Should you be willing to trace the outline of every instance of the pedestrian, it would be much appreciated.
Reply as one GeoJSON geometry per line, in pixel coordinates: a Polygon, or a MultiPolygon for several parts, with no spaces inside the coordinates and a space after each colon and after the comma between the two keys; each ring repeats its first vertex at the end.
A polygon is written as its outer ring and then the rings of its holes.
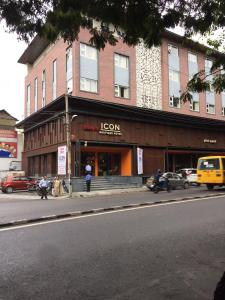
{"type": "Polygon", "coordinates": [[[45,199],[49,199],[47,197],[47,190],[49,183],[48,179],[47,181],[47,176],[43,176],[45,177],[42,177],[41,182],[40,180],[39,185],[41,192],[41,198],[42,200],[45,196],[45,199]]]}
{"type": "Polygon", "coordinates": [[[68,193],[69,193],[68,187],[66,185],[65,179],[62,179],[62,186],[65,192],[68,193]]]}
{"type": "Polygon", "coordinates": [[[89,173],[88,174],[87,173],[85,177],[86,185],[87,190],[85,191],[90,192],[91,184],[92,175],[89,173]]]}
{"type": "Polygon", "coordinates": [[[85,174],[91,174],[92,170],[92,166],[91,166],[89,161],[87,161],[87,163],[85,167],[85,174]]]}
{"type": "Polygon", "coordinates": [[[53,186],[53,195],[56,197],[60,196],[61,190],[61,183],[62,185],[61,181],[57,175],[54,179],[53,186]]]}

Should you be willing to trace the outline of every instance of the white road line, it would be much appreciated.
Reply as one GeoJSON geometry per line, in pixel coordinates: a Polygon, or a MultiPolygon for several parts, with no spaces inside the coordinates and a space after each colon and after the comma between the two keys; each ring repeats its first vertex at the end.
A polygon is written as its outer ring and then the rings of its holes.
{"type": "Polygon", "coordinates": [[[225,197],[225,195],[220,195],[222,196],[210,197],[202,198],[198,199],[186,200],[177,201],[165,203],[161,203],[154,205],[149,205],[124,209],[115,210],[103,212],[95,213],[94,214],[68,217],[60,219],[44,221],[31,224],[20,225],[7,228],[0,228],[0,232],[6,231],[10,231],[29,227],[33,227],[43,225],[54,223],[58,223],[63,222],[79,219],[94,217],[103,215],[108,214],[113,214],[121,212],[125,212],[130,211],[144,209],[144,208],[153,209],[160,206],[176,205],[181,204],[187,204],[191,202],[195,202],[207,200],[213,198],[215,199],[225,197]]]}

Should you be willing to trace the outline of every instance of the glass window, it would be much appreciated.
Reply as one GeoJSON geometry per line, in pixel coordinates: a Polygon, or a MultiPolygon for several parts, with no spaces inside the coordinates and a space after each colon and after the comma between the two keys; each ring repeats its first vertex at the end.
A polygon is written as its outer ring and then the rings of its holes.
{"type": "Polygon", "coordinates": [[[38,78],[35,78],[34,83],[34,106],[36,112],[38,108],[38,78]]]}
{"type": "Polygon", "coordinates": [[[129,88],[127,87],[116,85],[115,86],[115,96],[118,97],[125,98],[129,98],[129,88]]]}
{"type": "Polygon", "coordinates": [[[188,55],[188,61],[193,63],[197,64],[197,55],[189,52],[188,55]]]}
{"type": "Polygon", "coordinates": [[[169,79],[173,81],[178,82],[180,81],[179,76],[179,72],[173,70],[169,70],[169,79]]]}
{"type": "Polygon", "coordinates": [[[207,113],[211,114],[215,114],[215,105],[213,104],[207,104],[206,107],[207,113]]]}
{"type": "Polygon", "coordinates": [[[168,51],[169,55],[178,56],[179,56],[179,54],[178,47],[177,47],[173,45],[169,44],[168,47],[168,51]]]}
{"type": "Polygon", "coordinates": [[[72,47],[69,47],[66,52],[66,74],[67,92],[70,93],[72,92],[73,88],[73,74],[72,57],[72,47]]]}
{"type": "Polygon", "coordinates": [[[180,98],[179,97],[171,96],[170,95],[169,105],[172,107],[176,108],[180,108],[180,98]]]}
{"type": "Polygon", "coordinates": [[[199,101],[194,101],[193,98],[190,102],[190,110],[199,112],[199,101]]]}
{"type": "Polygon", "coordinates": [[[115,66],[117,66],[121,68],[128,69],[129,67],[129,58],[126,56],[121,55],[119,54],[115,54],[114,57],[115,66]]]}
{"type": "Polygon", "coordinates": [[[44,69],[42,72],[42,106],[43,108],[46,104],[46,72],[44,69]]]}
{"type": "Polygon", "coordinates": [[[31,92],[31,88],[30,83],[27,87],[27,98],[26,109],[26,113],[28,117],[30,114],[30,102],[31,92]]]}
{"type": "Polygon", "coordinates": [[[96,93],[97,91],[97,81],[95,80],[93,80],[85,78],[81,78],[80,81],[80,86],[81,90],[86,91],[92,92],[96,93]]]}
{"type": "Polygon", "coordinates": [[[52,69],[52,73],[53,71],[52,76],[52,96],[53,100],[56,99],[57,95],[56,97],[57,81],[57,60],[54,60],[53,62],[52,69]]]}
{"type": "Polygon", "coordinates": [[[219,170],[220,168],[219,158],[215,158],[217,159],[201,159],[199,162],[198,168],[201,170],[219,170]]]}
{"type": "Polygon", "coordinates": [[[91,46],[84,44],[81,43],[80,46],[80,56],[95,60],[97,60],[97,49],[91,46]]]}

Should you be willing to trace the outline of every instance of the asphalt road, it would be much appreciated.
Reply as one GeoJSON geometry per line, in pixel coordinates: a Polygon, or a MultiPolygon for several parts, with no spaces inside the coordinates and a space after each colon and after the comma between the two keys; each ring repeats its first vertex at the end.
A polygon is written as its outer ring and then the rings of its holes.
{"type": "Polygon", "coordinates": [[[209,191],[204,187],[193,187],[185,190],[175,190],[170,193],[162,192],[155,194],[148,190],[147,189],[142,192],[133,192],[115,195],[99,196],[94,196],[86,198],[81,198],[77,197],[70,199],[67,198],[61,199],[51,197],[49,200],[41,200],[39,196],[30,196],[30,199],[28,193],[17,193],[10,195],[0,194],[0,224],[11,221],[36,218],[55,214],[56,215],[70,212],[101,208],[105,208],[115,206],[143,203],[148,201],[152,202],[160,200],[179,199],[186,197],[207,196],[211,194],[225,193],[225,189],[220,189],[213,191],[209,191]]]}
{"type": "Polygon", "coordinates": [[[69,299],[82,300],[163,300],[167,299],[180,300],[208,300],[213,299],[213,293],[217,283],[225,269],[225,196],[213,199],[196,200],[192,202],[176,202],[153,207],[134,209],[80,217],[69,220],[58,221],[4,230],[0,230],[0,300],[8,300],[44,299],[65,300],[69,299]]]}

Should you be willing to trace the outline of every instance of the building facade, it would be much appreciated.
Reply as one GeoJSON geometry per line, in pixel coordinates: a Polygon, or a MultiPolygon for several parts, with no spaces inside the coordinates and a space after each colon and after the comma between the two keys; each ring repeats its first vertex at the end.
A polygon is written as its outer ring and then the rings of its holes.
{"type": "Polygon", "coordinates": [[[16,123],[17,119],[12,116],[5,110],[0,110],[0,172],[4,171],[15,170],[21,170],[22,166],[21,164],[22,162],[23,140],[23,133],[17,130],[16,129],[16,123]]]}
{"type": "Polygon", "coordinates": [[[224,135],[224,96],[213,93],[194,94],[191,103],[181,103],[179,97],[182,90],[191,76],[199,70],[210,68],[213,58],[208,58],[204,47],[196,43],[192,43],[188,46],[182,46],[181,37],[167,31],[162,38],[161,46],[147,49],[141,43],[135,47],[129,47],[120,41],[115,47],[107,45],[104,51],[99,51],[87,43],[90,37],[86,30],[81,30],[79,40],[71,44],[67,44],[60,40],[53,44],[36,37],[21,56],[19,62],[27,65],[28,73],[25,79],[26,92],[25,97],[25,120],[20,123],[18,127],[24,127],[26,146],[24,152],[24,165],[26,172],[30,175],[57,174],[57,150],[60,145],[65,145],[66,140],[65,123],[65,107],[62,103],[63,95],[68,93],[70,101],[69,113],[71,117],[76,114],[77,118],[71,121],[72,161],[72,170],[73,176],[82,176],[84,163],[90,159],[93,163],[94,176],[138,176],[137,165],[137,148],[143,149],[143,175],[149,175],[159,168],[172,171],[185,167],[196,167],[197,158],[203,154],[222,153],[225,148],[223,143],[224,135]],[[115,128],[123,131],[116,134],[115,128]]]}

